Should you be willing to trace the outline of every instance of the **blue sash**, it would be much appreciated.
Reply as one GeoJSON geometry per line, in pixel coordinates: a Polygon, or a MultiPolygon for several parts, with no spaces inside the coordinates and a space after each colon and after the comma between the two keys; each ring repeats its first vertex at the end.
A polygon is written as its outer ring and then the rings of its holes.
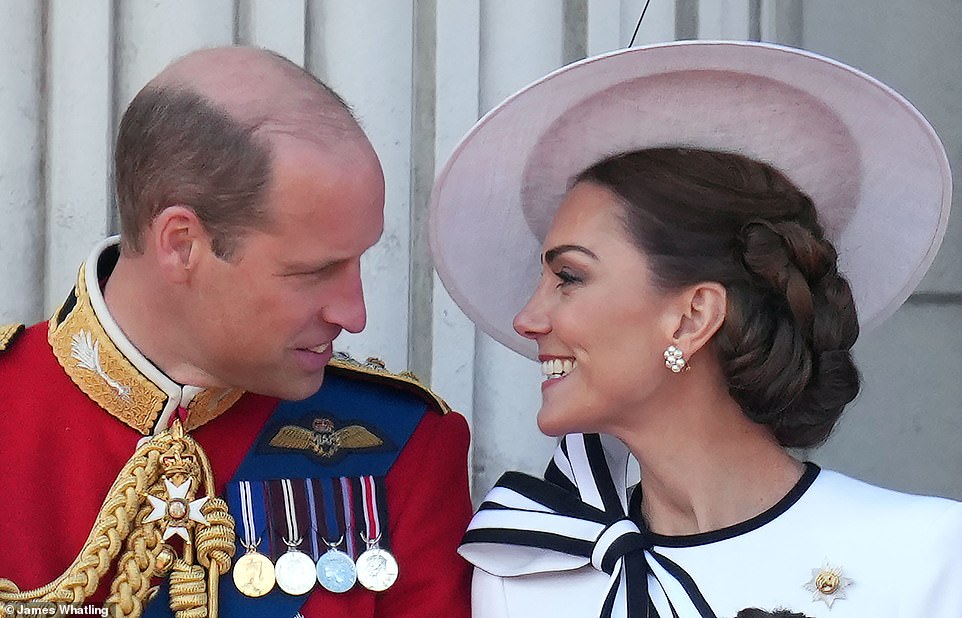
{"type": "MultiPolygon", "coordinates": [[[[304,478],[327,479],[339,477],[386,476],[426,411],[425,401],[417,394],[377,381],[368,380],[351,372],[328,368],[322,388],[313,396],[303,401],[279,403],[232,478],[231,484],[242,480],[259,481],[286,478],[304,478]],[[368,432],[380,439],[381,445],[357,447],[330,447],[323,435],[348,429],[356,433],[368,432]]],[[[219,603],[220,615],[225,618],[246,616],[293,618],[311,594],[333,594],[317,586],[310,594],[291,596],[276,588],[261,598],[246,597],[237,590],[229,572],[221,577],[219,603]]],[[[155,598],[144,610],[144,618],[166,618],[172,616],[169,606],[169,587],[165,578],[155,598]]],[[[238,535],[237,558],[245,552],[238,535]]],[[[231,512],[236,521],[241,522],[240,512],[231,512]]]]}

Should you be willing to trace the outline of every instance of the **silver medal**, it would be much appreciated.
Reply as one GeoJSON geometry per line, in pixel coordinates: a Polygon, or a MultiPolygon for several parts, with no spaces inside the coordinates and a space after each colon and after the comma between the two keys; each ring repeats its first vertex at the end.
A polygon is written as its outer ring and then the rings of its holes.
{"type": "Polygon", "coordinates": [[[357,580],[357,571],[354,563],[348,555],[331,545],[329,550],[318,559],[316,567],[317,580],[327,590],[337,593],[342,593],[351,589],[357,580]]]}
{"type": "Polygon", "coordinates": [[[358,557],[356,565],[357,571],[357,579],[365,588],[377,592],[383,591],[391,587],[397,579],[399,570],[396,559],[387,551],[375,545],[366,550],[358,557]]]}
{"type": "Polygon", "coordinates": [[[291,548],[285,553],[279,557],[275,565],[275,576],[278,587],[285,592],[295,596],[308,593],[313,587],[316,580],[315,564],[308,555],[295,549],[291,548]]]}

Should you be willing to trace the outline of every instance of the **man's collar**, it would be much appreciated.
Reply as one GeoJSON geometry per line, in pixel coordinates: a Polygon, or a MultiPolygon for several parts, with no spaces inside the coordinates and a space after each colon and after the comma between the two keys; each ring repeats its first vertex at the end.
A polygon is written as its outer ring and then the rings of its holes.
{"type": "Polygon", "coordinates": [[[166,429],[178,408],[183,407],[187,412],[186,429],[192,430],[215,418],[232,406],[244,393],[239,389],[209,389],[176,383],[154,365],[130,342],[110,315],[103,297],[100,284],[112,271],[119,257],[119,236],[106,239],[95,248],[80,269],[77,284],[65,302],[49,322],[48,340],[58,360],[74,383],[87,395],[110,414],[144,435],[150,435],[166,429]]]}

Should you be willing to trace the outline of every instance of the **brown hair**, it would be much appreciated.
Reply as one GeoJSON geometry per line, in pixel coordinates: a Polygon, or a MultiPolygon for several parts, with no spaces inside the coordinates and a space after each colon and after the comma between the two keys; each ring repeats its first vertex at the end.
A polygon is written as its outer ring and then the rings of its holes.
{"type": "Polygon", "coordinates": [[[148,88],[142,90],[130,104],[120,124],[115,153],[115,177],[124,249],[137,253],[143,252],[143,233],[156,215],[169,206],[180,204],[193,209],[211,237],[213,251],[224,260],[229,258],[242,231],[264,226],[270,219],[262,203],[270,177],[270,151],[268,146],[254,137],[252,127],[245,127],[196,93],[180,88],[148,88]]]}
{"type": "Polygon", "coordinates": [[[341,142],[365,137],[352,112],[336,92],[307,71],[275,52],[250,48],[200,50],[176,61],[142,90],[129,105],[120,123],[115,153],[115,176],[124,251],[142,252],[143,233],[159,212],[174,204],[192,208],[211,237],[214,253],[228,260],[247,230],[268,228],[272,220],[264,202],[271,177],[271,135],[286,134],[309,140],[329,149],[341,142]],[[206,89],[217,93],[207,97],[206,89]]]}
{"type": "Polygon", "coordinates": [[[725,322],[711,342],[720,362],[732,396],[751,420],[768,426],[782,446],[813,447],[828,438],[846,404],[858,394],[860,380],[849,350],[858,336],[858,323],[849,283],[838,272],[836,250],[823,234],[812,201],[779,172],[765,164],[734,154],[693,149],[657,148],[618,155],[594,165],[576,178],[608,188],[623,201],[625,226],[636,245],[647,256],[655,283],[663,289],[676,289],[710,280],[725,285],[728,300],[725,322]]]}

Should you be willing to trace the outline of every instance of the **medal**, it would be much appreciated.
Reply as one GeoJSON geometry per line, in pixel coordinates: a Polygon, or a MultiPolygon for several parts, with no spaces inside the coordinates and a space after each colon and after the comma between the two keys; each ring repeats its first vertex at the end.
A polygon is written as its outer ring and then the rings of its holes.
{"type": "Polygon", "coordinates": [[[356,581],[356,570],[353,559],[349,555],[338,549],[345,537],[342,533],[334,544],[326,539],[328,535],[332,538],[339,533],[340,526],[336,513],[336,506],[330,480],[320,480],[321,489],[316,496],[312,481],[308,480],[306,486],[314,540],[320,537],[328,548],[327,552],[319,556],[316,562],[316,577],[321,586],[331,592],[342,593],[351,589],[356,581]],[[323,535],[319,530],[320,526],[324,527],[323,535]],[[317,509],[320,503],[321,509],[317,509]]]}
{"type": "Polygon", "coordinates": [[[376,538],[367,550],[360,555],[356,563],[357,573],[357,579],[365,588],[377,592],[385,591],[394,584],[398,576],[399,568],[395,558],[387,551],[378,547],[376,538]]]}
{"type": "Polygon", "coordinates": [[[328,551],[319,558],[316,565],[316,573],[318,581],[325,589],[337,593],[342,593],[351,589],[357,580],[357,573],[354,561],[345,553],[336,548],[343,539],[343,537],[335,543],[329,543],[325,538],[324,542],[328,545],[328,551]]]}
{"type": "Polygon", "coordinates": [[[367,548],[356,560],[357,579],[365,588],[377,592],[385,591],[394,584],[398,576],[399,568],[397,561],[391,553],[385,549],[380,548],[379,543],[382,537],[381,514],[378,505],[378,489],[383,489],[371,476],[361,477],[363,496],[364,517],[367,530],[367,534],[362,536],[367,548]]]}
{"type": "Polygon", "coordinates": [[[262,554],[258,553],[254,547],[249,547],[247,553],[237,560],[233,568],[233,580],[238,591],[249,597],[260,597],[271,591],[275,584],[275,569],[269,558],[262,554]]]}
{"type": "MultiPolygon", "coordinates": [[[[298,514],[295,502],[294,490],[290,479],[280,479],[280,484],[287,530],[284,542],[288,548],[287,552],[279,557],[274,566],[276,582],[279,588],[288,594],[296,596],[310,592],[316,580],[315,562],[306,554],[297,549],[303,541],[300,531],[298,514]]],[[[277,482],[271,481],[272,485],[277,482]]]]}
{"type": "Polygon", "coordinates": [[[266,518],[263,486],[258,482],[239,481],[236,494],[229,487],[227,496],[233,507],[240,507],[243,536],[241,543],[248,552],[236,561],[232,569],[232,576],[236,589],[246,596],[257,598],[263,596],[272,590],[275,584],[275,569],[269,558],[256,550],[261,540],[256,536],[266,524],[266,518]]]}
{"type": "Polygon", "coordinates": [[[311,591],[316,579],[314,562],[309,556],[291,546],[277,561],[274,567],[277,584],[279,588],[288,594],[295,596],[305,594],[311,591]]]}

